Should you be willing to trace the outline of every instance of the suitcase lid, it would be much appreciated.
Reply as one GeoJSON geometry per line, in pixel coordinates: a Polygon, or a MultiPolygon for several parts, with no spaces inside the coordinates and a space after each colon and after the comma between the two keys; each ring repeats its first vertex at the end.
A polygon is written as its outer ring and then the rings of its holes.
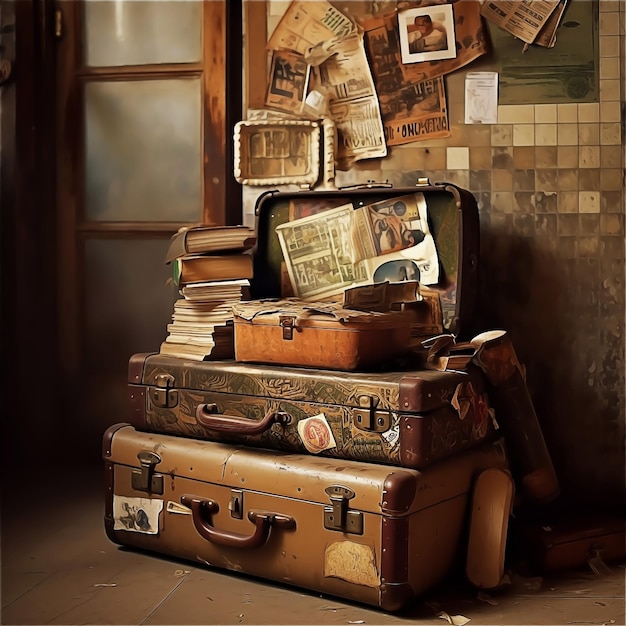
{"type": "Polygon", "coordinates": [[[330,505],[332,496],[340,493],[353,494],[348,499],[348,508],[376,514],[407,515],[434,505],[440,502],[469,492],[476,471],[492,466],[502,466],[506,463],[504,449],[499,442],[468,451],[423,471],[363,462],[281,452],[164,435],[139,432],[130,426],[117,424],[109,428],[103,439],[103,457],[106,462],[141,469],[138,454],[145,450],[156,462],[153,472],[166,475],[168,481],[178,476],[226,487],[271,494],[279,497],[330,505]]]}
{"type": "Polygon", "coordinates": [[[327,302],[312,302],[291,298],[284,299],[264,299],[249,301],[244,301],[233,304],[234,323],[240,322],[276,326],[284,326],[284,318],[292,320],[292,325],[299,328],[308,327],[336,329],[356,329],[405,328],[410,331],[411,318],[407,313],[400,311],[377,312],[346,309],[339,303],[327,302]]]}
{"type": "Polygon", "coordinates": [[[290,281],[285,269],[284,258],[276,228],[289,221],[296,207],[301,207],[300,213],[307,211],[318,211],[321,206],[334,207],[349,203],[356,209],[365,205],[411,194],[422,193],[426,201],[429,227],[434,239],[440,267],[438,284],[428,286],[440,293],[444,330],[462,338],[470,336],[473,331],[471,327],[477,302],[479,246],[479,223],[476,199],[470,191],[448,183],[431,183],[422,178],[415,187],[394,187],[389,184],[371,184],[334,190],[287,192],[274,190],[264,193],[256,200],[256,219],[257,241],[254,250],[254,277],[251,283],[251,295],[255,299],[290,295],[290,281]]]}

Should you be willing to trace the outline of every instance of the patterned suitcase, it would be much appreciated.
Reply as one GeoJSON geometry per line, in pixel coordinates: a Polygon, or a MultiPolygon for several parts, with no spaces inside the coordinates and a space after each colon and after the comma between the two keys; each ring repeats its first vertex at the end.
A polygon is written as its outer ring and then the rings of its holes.
{"type": "Polygon", "coordinates": [[[130,421],[138,430],[259,447],[422,469],[439,460],[474,446],[495,434],[497,425],[483,389],[484,376],[478,368],[465,371],[408,370],[379,373],[349,372],[239,363],[235,361],[192,361],[156,354],[136,354],[129,361],[130,421]]]}
{"type": "Polygon", "coordinates": [[[128,425],[118,424],[108,429],[102,442],[106,470],[105,529],[112,542],[188,560],[196,563],[247,574],[394,611],[404,608],[413,598],[444,579],[458,557],[462,555],[472,482],[487,468],[506,468],[506,456],[500,442],[486,444],[436,465],[424,472],[384,465],[277,452],[140,432],[128,425]]]}

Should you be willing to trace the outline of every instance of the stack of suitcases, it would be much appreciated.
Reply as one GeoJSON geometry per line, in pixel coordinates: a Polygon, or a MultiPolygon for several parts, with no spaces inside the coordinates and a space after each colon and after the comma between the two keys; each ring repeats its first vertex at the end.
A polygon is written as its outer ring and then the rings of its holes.
{"type": "Polygon", "coordinates": [[[477,294],[479,242],[478,210],[472,194],[455,186],[422,181],[414,189],[372,185],[340,191],[271,192],[258,198],[256,210],[256,240],[250,300],[234,306],[234,359],[194,361],[161,354],[136,354],[129,361],[130,423],[112,425],[104,435],[103,450],[107,480],[105,524],[109,538],[116,543],[176,557],[395,611],[443,580],[461,557],[469,580],[479,588],[496,587],[502,582],[507,526],[515,488],[527,491],[531,498],[550,500],[559,490],[532,408],[515,375],[523,375],[504,332],[485,333],[466,345],[469,356],[454,362],[454,349],[473,323],[477,294]],[[432,339],[409,332],[410,304],[384,312],[370,312],[285,298],[285,248],[277,233],[294,218],[294,207],[327,201],[332,206],[351,204],[355,208],[417,193],[427,204],[430,231],[436,243],[440,268],[438,284],[431,287],[441,308],[441,330],[432,339]],[[513,391],[521,402],[505,404],[513,391]]]}

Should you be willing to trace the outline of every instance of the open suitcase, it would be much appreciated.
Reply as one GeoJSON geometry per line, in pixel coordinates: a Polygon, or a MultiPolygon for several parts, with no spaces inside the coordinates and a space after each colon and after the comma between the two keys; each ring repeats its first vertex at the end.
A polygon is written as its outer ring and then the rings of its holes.
{"type": "Polygon", "coordinates": [[[421,472],[406,468],[278,452],[141,432],[124,423],[109,427],[102,442],[106,476],[105,529],[113,543],[186,559],[205,565],[243,573],[395,611],[404,607],[415,597],[444,579],[464,549],[473,482],[480,473],[490,468],[507,469],[504,449],[499,441],[484,444],[421,472]]]}
{"type": "MultiPolygon", "coordinates": [[[[487,403],[482,371],[436,371],[416,368],[410,359],[399,360],[383,371],[358,371],[342,372],[325,369],[219,361],[189,361],[163,355],[136,354],[129,361],[129,388],[132,424],[139,430],[365,461],[419,468],[480,443],[494,433],[493,413],[487,403]]],[[[388,185],[334,191],[270,192],[260,196],[257,206],[257,242],[254,252],[253,297],[257,299],[285,296],[284,257],[277,233],[291,218],[311,214],[325,206],[348,203],[356,208],[373,203],[393,205],[400,198],[418,198],[422,207],[427,205],[428,228],[436,243],[440,264],[438,290],[441,302],[441,331],[459,334],[471,324],[476,299],[478,255],[478,217],[475,199],[470,192],[451,185],[423,183],[413,188],[396,189],[388,185]]]]}

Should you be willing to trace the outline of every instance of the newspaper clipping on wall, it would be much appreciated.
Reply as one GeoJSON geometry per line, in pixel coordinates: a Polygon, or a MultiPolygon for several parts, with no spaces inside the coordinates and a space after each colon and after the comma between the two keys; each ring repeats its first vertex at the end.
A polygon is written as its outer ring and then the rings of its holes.
{"type": "MultiPolygon", "coordinates": [[[[347,169],[355,161],[386,156],[387,151],[379,103],[373,77],[368,63],[362,34],[349,18],[326,1],[306,2],[296,0],[290,4],[268,41],[268,48],[273,51],[273,58],[286,56],[285,49],[295,51],[314,72],[314,85],[309,93],[304,94],[305,99],[302,109],[309,117],[321,117],[328,114],[335,124],[338,139],[336,158],[339,168],[347,169]]],[[[272,65],[272,80],[278,70],[283,78],[283,67],[272,65]]]]}
{"type": "Polygon", "coordinates": [[[385,282],[417,281],[426,285],[436,284],[439,279],[439,263],[435,243],[428,224],[427,205],[423,194],[418,192],[356,208],[350,203],[280,225],[277,232],[294,295],[304,299],[324,298],[341,294],[347,289],[363,285],[385,282]]]}
{"type": "MultiPolygon", "coordinates": [[[[482,5],[481,14],[487,19],[526,43],[533,43],[542,29],[549,23],[549,19],[560,4],[559,0],[527,0],[523,2],[512,0],[489,0],[482,5]]],[[[558,15],[561,16],[566,4],[563,3],[558,15]]],[[[555,23],[554,30],[559,23],[555,23]]]]}

